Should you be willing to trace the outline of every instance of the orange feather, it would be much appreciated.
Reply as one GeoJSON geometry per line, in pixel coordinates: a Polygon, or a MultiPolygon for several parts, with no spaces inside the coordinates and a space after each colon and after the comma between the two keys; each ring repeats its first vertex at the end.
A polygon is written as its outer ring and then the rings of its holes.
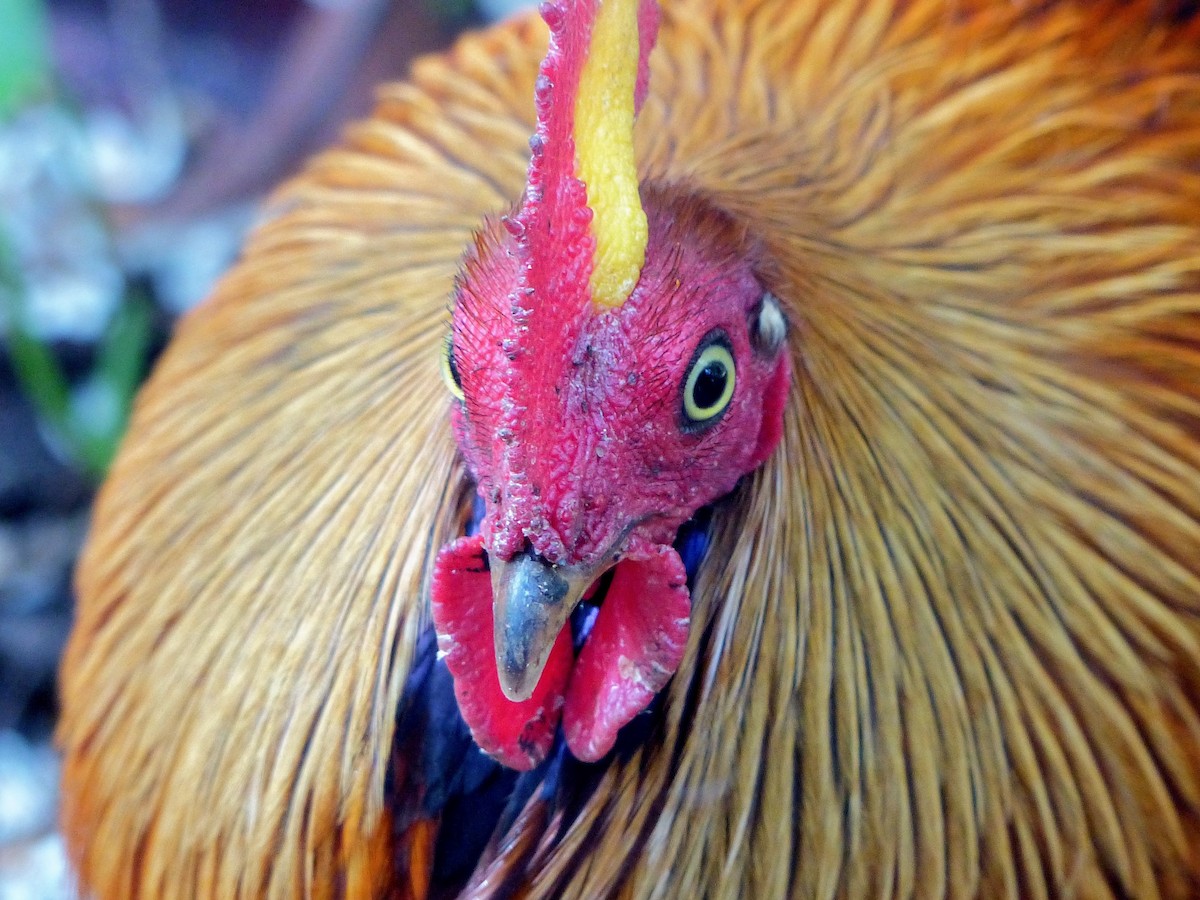
{"type": "MultiPolygon", "coordinates": [[[[702,193],[762,242],[790,321],[794,382],[780,451],[717,511],[715,543],[695,585],[692,636],[651,740],[609,766],[569,827],[536,797],[480,863],[472,894],[541,897],[1190,897],[1200,893],[1200,19],[1155,0],[828,0],[681,0],[667,5],[636,140],[644,178],[702,193]]],[[[512,207],[525,180],[535,72],[546,42],[540,23],[527,17],[463,39],[448,54],[419,61],[409,82],[383,87],[376,112],[276,195],[243,260],[185,322],[138,402],[130,434],[100,498],[78,580],[81,608],[62,671],[65,831],[82,884],[98,897],[421,896],[431,862],[428,832],[391,836],[408,800],[384,801],[396,709],[427,614],[430,557],[463,525],[468,488],[436,389],[446,302],[460,257],[483,217],[512,207]]]]}

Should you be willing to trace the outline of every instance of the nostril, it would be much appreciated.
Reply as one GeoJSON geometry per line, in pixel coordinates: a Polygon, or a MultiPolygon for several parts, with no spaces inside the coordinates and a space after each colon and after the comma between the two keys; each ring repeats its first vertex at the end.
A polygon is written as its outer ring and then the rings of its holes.
{"type": "Polygon", "coordinates": [[[529,559],[549,569],[554,569],[560,567],[563,563],[558,563],[543,554],[538,552],[529,538],[526,538],[519,553],[515,554],[512,559],[514,562],[521,558],[529,559]]]}

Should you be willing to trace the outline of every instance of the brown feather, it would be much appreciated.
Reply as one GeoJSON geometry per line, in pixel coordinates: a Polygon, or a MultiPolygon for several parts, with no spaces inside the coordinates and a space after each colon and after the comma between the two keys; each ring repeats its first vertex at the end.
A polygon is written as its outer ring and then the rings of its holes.
{"type": "MultiPolygon", "coordinates": [[[[780,452],[718,512],[718,535],[694,592],[693,640],[664,701],[661,733],[628,760],[614,762],[565,834],[540,810],[506,838],[521,854],[504,858],[528,897],[1193,897],[1200,889],[1200,17],[1169,19],[1153,1],[687,0],[668,5],[638,134],[646,175],[705,194],[763,241],[791,319],[795,382],[780,452]]],[[[138,404],[130,437],[102,494],[78,582],[82,606],[63,669],[66,830],[83,882],[100,897],[372,896],[390,877],[382,804],[394,713],[425,616],[429,555],[459,526],[462,480],[437,391],[437,351],[456,262],[483,216],[510,207],[522,186],[542,30],[525,19],[463,40],[451,54],[418,63],[410,83],[384,88],[376,113],[281,192],[241,263],[183,327],[138,404]]]]}

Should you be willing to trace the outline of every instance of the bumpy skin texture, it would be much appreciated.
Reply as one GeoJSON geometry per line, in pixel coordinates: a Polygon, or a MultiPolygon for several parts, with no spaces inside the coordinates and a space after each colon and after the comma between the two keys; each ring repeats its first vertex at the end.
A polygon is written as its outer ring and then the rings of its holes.
{"type": "Polygon", "coordinates": [[[487,547],[511,556],[529,539],[536,552],[557,563],[595,563],[628,533],[655,543],[672,540],[679,525],[700,506],[730,491],[740,477],[760,465],[778,442],[788,360],[754,351],[750,336],[765,288],[756,270],[762,255],[733,225],[696,200],[644,189],[652,229],[647,261],[640,282],[624,305],[616,310],[593,310],[584,294],[572,309],[556,297],[534,313],[550,320],[540,343],[525,340],[511,312],[513,249],[492,227],[465,266],[465,277],[458,293],[452,346],[467,402],[452,413],[456,437],[489,508],[481,530],[487,547]],[[683,413],[683,386],[698,346],[715,330],[728,337],[737,367],[735,395],[719,420],[704,427],[688,426],[683,413]]]}
{"type": "Polygon", "coordinates": [[[491,594],[478,589],[487,572],[440,566],[434,580],[434,616],[468,723],[486,748],[509,765],[527,769],[545,757],[562,702],[569,745],[578,757],[594,762],[611,748],[619,728],[646,706],[675,670],[686,640],[689,605],[682,562],[670,546],[680,525],[702,506],[729,492],[740,478],[760,465],[779,442],[789,370],[786,354],[754,344],[766,290],[759,272],[761,252],[732,221],[695,197],[648,187],[642,189],[651,227],[646,263],[632,296],[617,310],[595,309],[586,292],[523,293],[517,283],[521,258],[512,235],[489,227],[467,262],[456,303],[451,348],[466,400],[452,412],[456,437],[487,506],[478,543],[493,558],[509,559],[526,546],[555,565],[595,569],[616,558],[620,602],[603,603],[596,630],[579,658],[584,678],[569,680],[569,640],[560,639],[551,665],[559,686],[516,715],[499,695],[495,660],[485,665],[492,635],[474,623],[492,621],[491,594]],[[690,423],[684,411],[684,393],[689,370],[714,334],[727,343],[734,362],[734,390],[728,406],[710,422],[690,423]]]}
{"type": "MultiPolygon", "coordinates": [[[[761,465],[779,441],[790,366],[778,343],[766,348],[755,337],[767,293],[760,274],[761,252],[732,221],[699,199],[644,185],[650,235],[642,276],[628,299],[618,309],[596,309],[586,291],[554,290],[563,273],[523,290],[522,267],[537,268],[546,260],[524,256],[517,245],[524,230],[487,229],[467,264],[456,298],[451,348],[465,400],[452,413],[457,440],[487,506],[477,544],[493,559],[508,559],[526,547],[555,565],[598,571],[616,559],[615,596],[605,601],[579,661],[579,677],[571,677],[569,625],[561,633],[536,698],[514,711],[499,693],[495,659],[486,664],[492,637],[475,623],[492,621],[492,593],[479,590],[486,572],[438,565],[433,583],[434,619],[467,723],[489,753],[516,768],[531,768],[546,756],[561,708],[569,747],[578,758],[595,762],[612,748],[619,729],[645,707],[673,674],[684,652],[690,607],[683,564],[670,545],[680,525],[700,507],[732,491],[738,479],[761,465]],[[707,344],[718,337],[732,354],[734,388],[727,407],[709,421],[689,421],[683,402],[689,373],[707,344]]],[[[457,558],[465,549],[457,545],[446,552],[457,558]]]]}
{"type": "MultiPolygon", "coordinates": [[[[526,897],[1195,897],[1200,861],[1200,244],[1200,24],[1161,0],[1061,0],[1033,3],[968,0],[683,0],[666,7],[637,139],[645,176],[701,193],[761,239],[773,290],[788,307],[793,375],[779,450],[715,517],[714,541],[695,583],[689,645],[641,747],[596,773],[568,820],[540,794],[484,856],[474,896],[515,891],[526,897]]],[[[64,829],[83,884],[99,898],[378,896],[418,889],[429,874],[426,838],[398,858],[391,825],[421,805],[416,788],[383,810],[396,708],[426,621],[427,580],[436,550],[462,531],[467,480],[455,454],[437,369],[454,277],[481,219],[513,208],[525,181],[542,26],[526,19],[466,40],[382,93],[378,111],[288,187],[217,295],[187,319],[138,404],[131,433],[101,497],[78,580],[81,606],[63,671],[64,829]]]]}

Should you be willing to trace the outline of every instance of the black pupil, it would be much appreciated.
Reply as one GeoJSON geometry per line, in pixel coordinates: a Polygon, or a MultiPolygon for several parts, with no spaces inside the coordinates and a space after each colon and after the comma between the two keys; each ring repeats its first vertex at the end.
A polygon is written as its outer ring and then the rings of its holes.
{"type": "Polygon", "coordinates": [[[447,347],[447,358],[449,371],[455,385],[460,389],[462,388],[461,378],[456,364],[453,349],[452,347],[447,347]]]}
{"type": "Polygon", "coordinates": [[[693,401],[698,409],[705,410],[715,406],[721,398],[724,392],[728,375],[725,364],[719,360],[714,360],[707,363],[697,378],[693,388],[693,401]]]}

